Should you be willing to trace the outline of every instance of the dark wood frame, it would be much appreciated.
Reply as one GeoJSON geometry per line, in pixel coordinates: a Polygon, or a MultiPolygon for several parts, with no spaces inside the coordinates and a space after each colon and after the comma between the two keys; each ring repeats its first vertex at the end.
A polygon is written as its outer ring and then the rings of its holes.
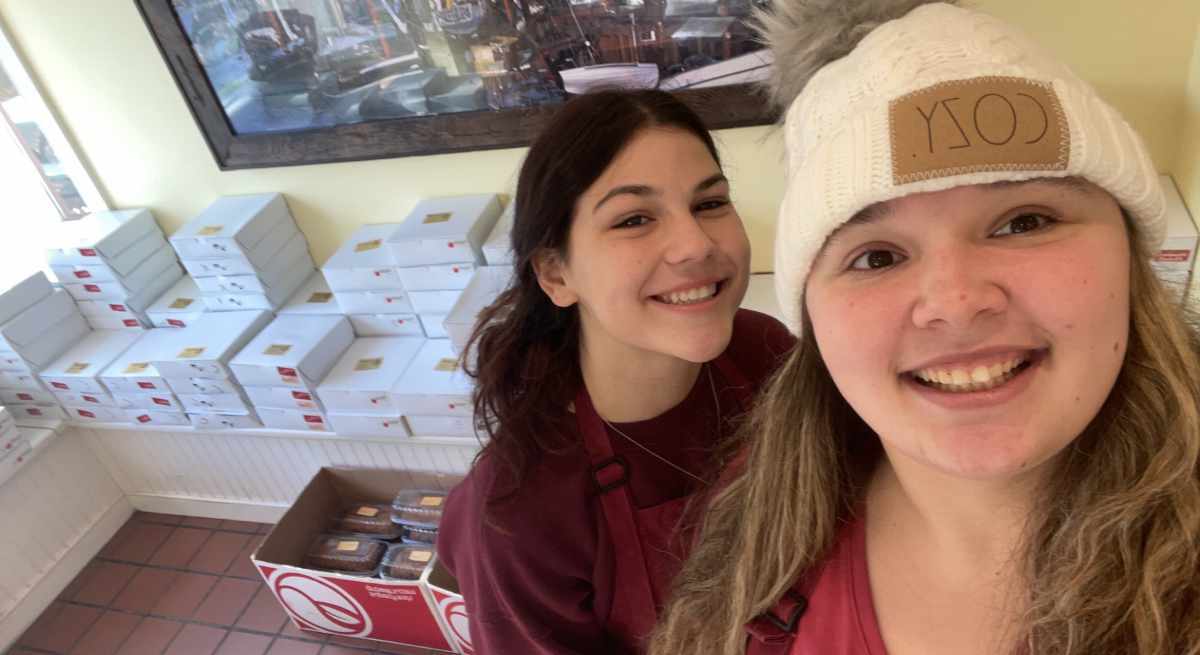
{"type": "MultiPolygon", "coordinates": [[[[195,54],[169,0],[134,0],[197,124],[220,170],[327,163],[526,146],[531,142],[556,109],[556,105],[500,111],[477,111],[375,121],[285,133],[242,135],[234,133],[201,64],[195,54]]],[[[751,84],[743,84],[705,89],[677,91],[678,96],[698,111],[712,130],[770,123],[774,118],[765,99],[751,84]]]]}

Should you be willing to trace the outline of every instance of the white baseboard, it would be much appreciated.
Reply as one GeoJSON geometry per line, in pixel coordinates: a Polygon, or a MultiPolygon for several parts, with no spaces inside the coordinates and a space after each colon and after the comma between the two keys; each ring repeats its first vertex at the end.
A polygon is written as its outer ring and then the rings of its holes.
{"type": "Polygon", "coordinates": [[[123,497],[105,511],[52,568],[38,581],[0,622],[0,652],[6,652],[79,573],[103,548],[132,515],[135,508],[123,497]]]}
{"type": "Polygon", "coordinates": [[[276,523],[288,509],[288,504],[257,503],[232,500],[215,500],[181,496],[131,494],[126,497],[133,508],[140,511],[189,516],[269,523],[276,523]]]}

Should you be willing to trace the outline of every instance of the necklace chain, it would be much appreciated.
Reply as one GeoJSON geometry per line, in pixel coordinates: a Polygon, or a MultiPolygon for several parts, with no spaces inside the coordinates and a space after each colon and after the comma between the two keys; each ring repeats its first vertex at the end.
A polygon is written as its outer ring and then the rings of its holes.
{"type": "MultiPolygon", "coordinates": [[[[603,417],[599,418],[609,428],[640,449],[667,465],[706,486],[710,484],[709,481],[687,470],[651,449],[627,434],[603,417]]],[[[705,365],[716,412],[718,431],[721,421],[721,411],[711,368],[707,362],[705,365]]]]}

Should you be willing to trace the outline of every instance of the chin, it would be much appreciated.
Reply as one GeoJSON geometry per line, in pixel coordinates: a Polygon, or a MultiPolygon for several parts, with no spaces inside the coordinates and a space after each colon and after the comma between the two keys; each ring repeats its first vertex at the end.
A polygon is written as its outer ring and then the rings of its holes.
{"type": "Polygon", "coordinates": [[[723,353],[731,340],[732,330],[727,329],[718,334],[703,334],[690,339],[681,339],[677,337],[666,344],[662,351],[689,362],[698,363],[704,363],[715,359],[723,353]]]}

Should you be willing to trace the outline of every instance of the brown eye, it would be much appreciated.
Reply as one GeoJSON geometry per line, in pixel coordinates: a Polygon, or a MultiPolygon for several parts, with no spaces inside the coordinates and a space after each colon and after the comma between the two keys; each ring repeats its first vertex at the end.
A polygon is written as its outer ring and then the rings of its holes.
{"type": "Polygon", "coordinates": [[[896,265],[902,261],[903,257],[897,253],[887,250],[870,250],[860,255],[851,263],[850,268],[853,270],[858,270],[862,271],[883,269],[896,265]]]}
{"type": "Polygon", "coordinates": [[[1036,231],[1044,229],[1056,221],[1044,215],[1033,213],[1026,213],[1017,216],[1005,223],[1000,229],[993,233],[993,236],[1006,236],[1036,231]]]}

